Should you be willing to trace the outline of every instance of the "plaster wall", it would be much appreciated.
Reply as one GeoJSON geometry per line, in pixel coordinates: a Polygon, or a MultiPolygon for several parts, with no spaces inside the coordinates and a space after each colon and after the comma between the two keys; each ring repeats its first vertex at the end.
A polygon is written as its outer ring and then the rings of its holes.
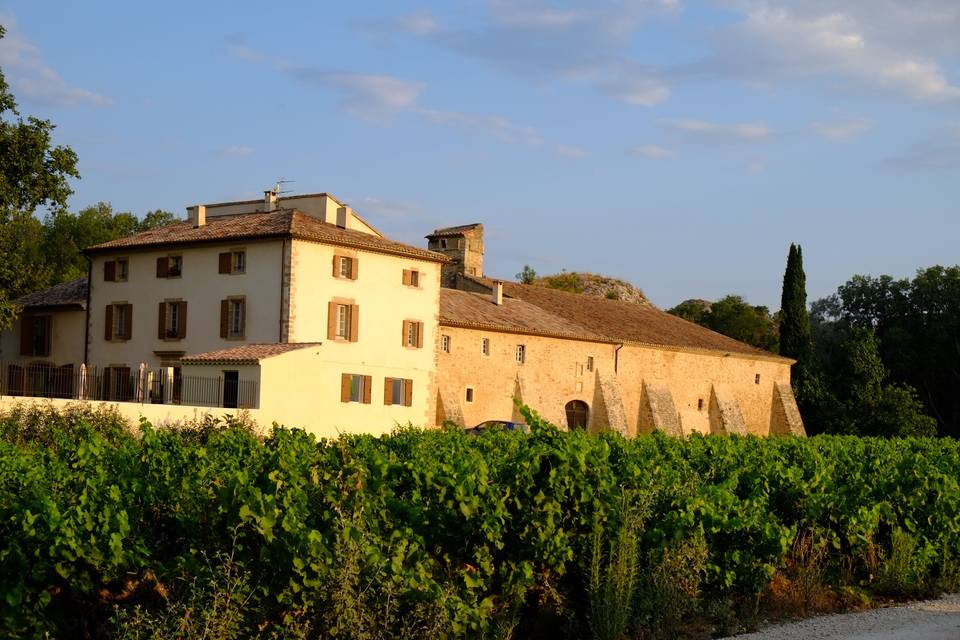
{"type": "Polygon", "coordinates": [[[24,315],[47,315],[51,317],[51,338],[50,353],[48,357],[20,356],[20,339],[22,328],[23,317],[16,318],[10,330],[0,332],[0,360],[4,363],[14,363],[25,364],[39,362],[44,362],[56,365],[72,364],[77,365],[83,361],[84,327],[86,312],[82,309],[70,309],[66,310],[36,311],[27,310],[24,315]]]}

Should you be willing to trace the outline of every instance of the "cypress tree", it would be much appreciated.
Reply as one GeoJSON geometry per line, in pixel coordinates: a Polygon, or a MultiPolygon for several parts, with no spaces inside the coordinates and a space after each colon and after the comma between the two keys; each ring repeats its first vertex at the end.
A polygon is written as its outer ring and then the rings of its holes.
{"type": "Polygon", "coordinates": [[[784,275],[781,304],[781,316],[779,331],[780,354],[798,361],[793,368],[795,389],[809,366],[809,360],[812,352],[810,324],[806,303],[805,276],[802,261],[802,248],[791,243],[784,275]]]}

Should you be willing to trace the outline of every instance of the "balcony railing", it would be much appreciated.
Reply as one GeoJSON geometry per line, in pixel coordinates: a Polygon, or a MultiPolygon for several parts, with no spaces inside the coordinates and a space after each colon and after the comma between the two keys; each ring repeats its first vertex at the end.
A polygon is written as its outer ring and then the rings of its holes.
{"type": "Polygon", "coordinates": [[[209,377],[179,375],[173,369],[134,369],[123,367],[92,367],[70,365],[56,366],[45,363],[0,363],[0,395],[13,396],[162,404],[171,404],[223,408],[256,408],[259,403],[258,382],[221,376],[209,377]]]}

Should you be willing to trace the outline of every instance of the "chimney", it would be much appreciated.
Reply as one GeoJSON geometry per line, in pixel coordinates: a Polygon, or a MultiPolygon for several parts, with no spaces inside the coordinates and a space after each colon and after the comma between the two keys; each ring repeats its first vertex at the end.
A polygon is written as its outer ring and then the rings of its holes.
{"type": "Polygon", "coordinates": [[[499,306],[503,304],[503,282],[500,280],[495,280],[493,284],[492,293],[492,299],[494,303],[499,306]]]}
{"type": "Polygon", "coordinates": [[[268,190],[264,192],[264,212],[271,212],[277,209],[278,198],[278,194],[276,190],[268,190]]]}
{"type": "Polygon", "coordinates": [[[206,209],[205,205],[197,205],[188,209],[190,219],[195,229],[206,225],[206,209]]]}

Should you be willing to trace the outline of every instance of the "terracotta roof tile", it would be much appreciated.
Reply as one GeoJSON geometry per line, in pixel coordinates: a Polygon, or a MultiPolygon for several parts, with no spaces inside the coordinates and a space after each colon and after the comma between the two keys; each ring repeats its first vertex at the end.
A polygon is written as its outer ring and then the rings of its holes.
{"type": "Polygon", "coordinates": [[[490,295],[443,288],[440,292],[440,325],[505,331],[530,334],[598,341],[609,341],[581,326],[519,299],[504,297],[502,306],[495,304],[490,295]]]}
{"type": "Polygon", "coordinates": [[[130,248],[148,248],[183,244],[208,243],[235,240],[277,237],[289,237],[438,262],[445,262],[450,259],[441,254],[358,231],[340,228],[307,215],[294,208],[272,212],[243,214],[224,216],[209,216],[205,225],[196,228],[188,220],[157,229],[142,232],[93,246],[85,250],[90,253],[120,250],[130,248]]]}
{"type": "Polygon", "coordinates": [[[22,296],[13,302],[25,308],[38,307],[69,307],[73,306],[85,308],[86,304],[88,287],[87,278],[83,277],[22,296]]]}
{"type": "MultiPolygon", "coordinates": [[[[715,332],[667,313],[651,305],[584,296],[579,294],[532,285],[504,282],[504,295],[526,302],[563,319],[572,324],[585,328],[607,340],[648,345],[727,352],[766,358],[787,359],[715,332]]],[[[487,287],[492,286],[493,281],[489,279],[464,276],[487,287]]]]}
{"type": "Polygon", "coordinates": [[[222,363],[239,364],[256,364],[261,360],[293,351],[320,345],[322,343],[253,343],[230,348],[185,356],[180,360],[184,364],[218,364],[222,363]]]}
{"type": "Polygon", "coordinates": [[[482,223],[472,223],[469,224],[437,229],[425,237],[429,239],[430,238],[454,236],[462,235],[466,232],[478,228],[482,228],[482,223]]]}

